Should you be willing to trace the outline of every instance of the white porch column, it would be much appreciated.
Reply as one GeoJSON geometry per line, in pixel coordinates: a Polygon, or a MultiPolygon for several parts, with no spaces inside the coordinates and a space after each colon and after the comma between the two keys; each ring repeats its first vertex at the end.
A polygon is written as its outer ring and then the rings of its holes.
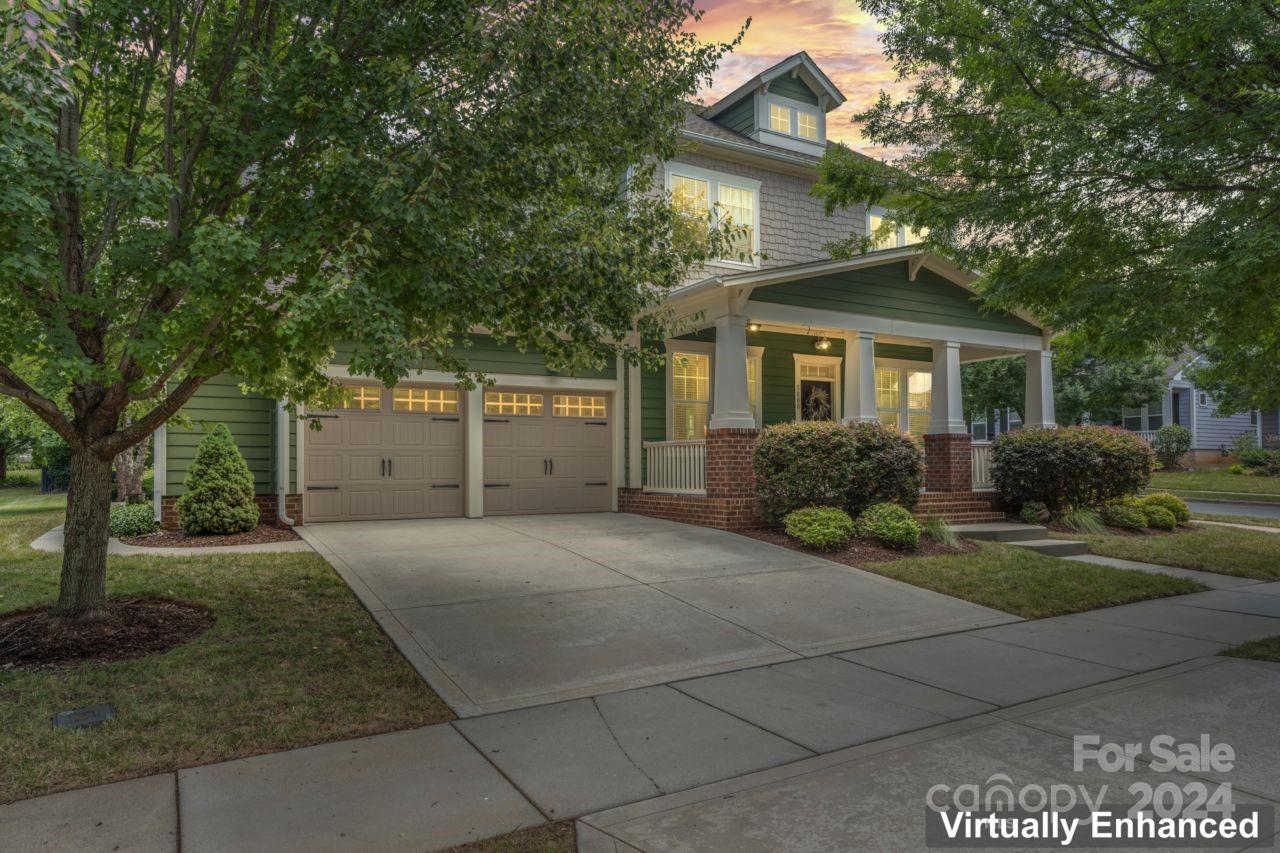
{"type": "Polygon", "coordinates": [[[850,332],[844,335],[846,360],[843,391],[844,423],[874,421],[878,420],[875,385],[874,333],[866,331],[850,332]]]}
{"type": "Polygon", "coordinates": [[[729,315],[715,320],[716,335],[714,365],[713,403],[709,429],[756,428],[756,424],[749,402],[746,361],[746,317],[729,315]]]}
{"type": "Polygon", "coordinates": [[[1174,423],[1173,398],[1172,390],[1166,388],[1163,393],[1161,399],[1161,410],[1162,426],[1174,423]]]}
{"type": "Polygon", "coordinates": [[[1056,428],[1052,369],[1052,355],[1049,349],[1026,352],[1026,399],[1023,426],[1027,428],[1056,428]]]}
{"type": "Polygon", "coordinates": [[[963,413],[960,368],[960,343],[950,341],[938,341],[933,344],[933,358],[931,404],[931,419],[928,434],[968,434],[963,413]]]}

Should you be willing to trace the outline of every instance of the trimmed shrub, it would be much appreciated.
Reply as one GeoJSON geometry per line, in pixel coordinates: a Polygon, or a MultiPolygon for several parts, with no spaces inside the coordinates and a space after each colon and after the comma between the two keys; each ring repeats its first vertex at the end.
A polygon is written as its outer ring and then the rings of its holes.
{"type": "Polygon", "coordinates": [[[845,544],[854,534],[854,522],[845,511],[834,507],[810,507],[791,512],[783,519],[786,533],[808,547],[824,550],[836,550],[845,544]]]}
{"type": "Polygon", "coordinates": [[[1163,507],[1172,514],[1178,524],[1186,524],[1190,519],[1190,511],[1185,501],[1177,496],[1167,493],[1152,493],[1139,498],[1139,504],[1146,506],[1154,506],[1163,507]]]}
{"type": "Polygon", "coordinates": [[[1085,425],[1048,429],[1025,429],[1002,434],[993,445],[993,480],[1004,502],[1011,506],[1021,506],[1029,501],[1043,502],[1054,514],[1065,508],[1094,506],[1135,494],[1148,484],[1154,467],[1154,454],[1149,446],[1130,432],[1110,427],[1085,425]]]}
{"type": "Polygon", "coordinates": [[[1244,475],[1248,472],[1243,464],[1235,463],[1228,466],[1226,470],[1228,474],[1237,475],[1244,475]]]}
{"type": "Polygon", "coordinates": [[[871,506],[858,516],[856,526],[858,535],[875,541],[888,547],[913,550],[918,548],[922,528],[908,510],[896,504],[888,503],[881,503],[871,506]]]}
{"type": "Polygon", "coordinates": [[[1177,424],[1166,424],[1157,430],[1152,440],[1152,447],[1161,465],[1167,470],[1176,470],[1179,466],[1179,460],[1190,450],[1192,441],[1192,432],[1187,428],[1177,424]]]}
{"type": "Polygon", "coordinates": [[[907,507],[915,507],[923,481],[923,455],[920,447],[911,437],[877,423],[841,424],[829,422],[802,422],[773,425],[762,431],[754,453],[755,489],[760,517],[776,524],[792,511],[813,506],[838,507],[854,517],[870,505],[881,502],[895,502],[907,507]]]}
{"type": "Polygon", "coordinates": [[[252,530],[259,521],[259,510],[254,500],[254,479],[225,424],[217,424],[201,441],[185,480],[186,492],[176,503],[180,527],[189,534],[230,534],[252,530]]]}
{"type": "Polygon", "coordinates": [[[1161,530],[1175,530],[1178,522],[1172,512],[1163,506],[1139,503],[1138,508],[1143,515],[1148,527],[1161,530]]]}
{"type": "Polygon", "coordinates": [[[1268,476],[1280,476],[1280,450],[1266,450],[1253,448],[1242,451],[1239,455],[1240,463],[1253,474],[1268,476]]]}
{"type": "Polygon", "coordinates": [[[1102,506],[1099,513],[1102,520],[1106,525],[1126,530],[1137,531],[1146,528],[1146,518],[1133,501],[1122,501],[1108,504],[1102,506]]]}
{"type": "Polygon", "coordinates": [[[112,504],[110,511],[109,525],[111,535],[117,537],[129,537],[145,535],[154,532],[157,526],[154,516],[154,509],[150,504],[140,503],[127,504],[123,503],[112,504]]]}
{"type": "Polygon", "coordinates": [[[1018,515],[1019,521],[1026,524],[1039,524],[1049,519],[1049,513],[1047,507],[1042,503],[1038,501],[1028,501],[1022,505],[1018,515]]]}

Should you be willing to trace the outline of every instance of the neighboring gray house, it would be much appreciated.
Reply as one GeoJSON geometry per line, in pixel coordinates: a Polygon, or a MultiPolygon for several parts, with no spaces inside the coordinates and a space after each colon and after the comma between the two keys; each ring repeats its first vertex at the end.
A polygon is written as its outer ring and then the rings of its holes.
{"type": "Polygon", "coordinates": [[[1206,463],[1222,460],[1240,435],[1250,435],[1256,446],[1260,446],[1266,436],[1280,435],[1280,410],[1253,410],[1226,416],[1219,416],[1215,403],[1208,393],[1197,388],[1190,378],[1190,368],[1202,357],[1197,354],[1171,364],[1166,374],[1168,382],[1166,390],[1157,402],[1124,411],[1121,426],[1149,439],[1163,424],[1171,423],[1185,426],[1192,431],[1192,462],[1206,463]]]}

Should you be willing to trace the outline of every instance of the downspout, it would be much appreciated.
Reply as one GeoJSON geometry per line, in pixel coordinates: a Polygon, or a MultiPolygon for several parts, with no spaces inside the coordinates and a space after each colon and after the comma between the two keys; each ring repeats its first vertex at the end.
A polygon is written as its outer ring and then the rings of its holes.
{"type": "Polygon", "coordinates": [[[167,425],[161,424],[153,433],[152,455],[153,461],[153,508],[155,520],[159,523],[162,519],[162,508],[167,486],[167,425]]]}
{"type": "Polygon", "coordinates": [[[287,514],[287,497],[289,485],[289,449],[288,426],[289,421],[284,399],[277,400],[277,455],[277,513],[279,520],[288,526],[293,527],[296,521],[287,514]]]}

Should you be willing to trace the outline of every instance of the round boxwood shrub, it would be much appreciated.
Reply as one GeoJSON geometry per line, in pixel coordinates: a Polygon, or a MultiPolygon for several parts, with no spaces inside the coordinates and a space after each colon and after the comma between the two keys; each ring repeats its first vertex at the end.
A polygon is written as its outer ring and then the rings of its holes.
{"type": "Polygon", "coordinates": [[[1042,503],[1038,501],[1028,501],[1022,505],[1018,515],[1019,521],[1026,524],[1039,524],[1047,520],[1049,515],[1047,507],[1042,503]]]}
{"type": "Polygon", "coordinates": [[[838,507],[854,517],[876,502],[894,502],[912,508],[918,500],[924,473],[922,450],[911,437],[877,423],[841,424],[830,422],[803,422],[772,425],[762,432],[754,452],[755,490],[760,514],[767,522],[778,523],[790,512],[812,506],[838,507]]]}
{"type": "Polygon", "coordinates": [[[909,511],[897,504],[881,503],[872,506],[859,515],[856,524],[856,529],[859,536],[871,539],[887,547],[912,550],[918,548],[922,527],[909,511]]]}
{"type": "Polygon", "coordinates": [[[157,526],[154,516],[154,509],[150,504],[142,503],[125,504],[119,503],[112,505],[110,509],[109,524],[111,535],[117,537],[131,537],[144,535],[154,532],[157,526]]]}
{"type": "Polygon", "coordinates": [[[194,459],[185,479],[186,493],[178,499],[176,507],[181,528],[189,534],[231,534],[252,530],[259,521],[259,510],[254,500],[253,476],[239,451],[229,430],[224,424],[217,424],[200,442],[194,459]]]}
{"type": "Polygon", "coordinates": [[[1138,508],[1143,515],[1148,527],[1161,530],[1174,530],[1177,526],[1177,521],[1173,513],[1163,506],[1151,504],[1139,503],[1138,508]]]}
{"type": "Polygon", "coordinates": [[[1192,441],[1192,432],[1187,428],[1177,424],[1166,424],[1157,430],[1152,440],[1152,447],[1155,454],[1162,467],[1166,470],[1176,470],[1182,457],[1190,450],[1192,441]]]}
{"type": "Polygon", "coordinates": [[[1136,494],[1149,483],[1154,466],[1154,455],[1150,447],[1133,433],[1110,427],[1085,425],[1048,429],[1024,429],[1002,434],[993,445],[992,477],[1003,501],[1010,506],[1020,507],[1030,500],[1044,503],[1055,515],[1068,507],[1094,506],[1136,494]]]}
{"type": "Polygon", "coordinates": [[[1190,519],[1190,512],[1189,508],[1184,500],[1172,494],[1159,492],[1146,495],[1139,499],[1139,503],[1145,506],[1154,506],[1163,507],[1172,514],[1178,524],[1186,524],[1190,519]]]}
{"type": "Polygon", "coordinates": [[[1105,525],[1126,530],[1135,531],[1145,529],[1148,520],[1133,501],[1119,501],[1103,505],[1100,509],[1099,514],[1105,525]]]}
{"type": "Polygon", "coordinates": [[[854,522],[845,511],[834,507],[810,507],[791,512],[783,519],[786,533],[808,547],[824,550],[836,550],[846,543],[854,534],[854,522]]]}

